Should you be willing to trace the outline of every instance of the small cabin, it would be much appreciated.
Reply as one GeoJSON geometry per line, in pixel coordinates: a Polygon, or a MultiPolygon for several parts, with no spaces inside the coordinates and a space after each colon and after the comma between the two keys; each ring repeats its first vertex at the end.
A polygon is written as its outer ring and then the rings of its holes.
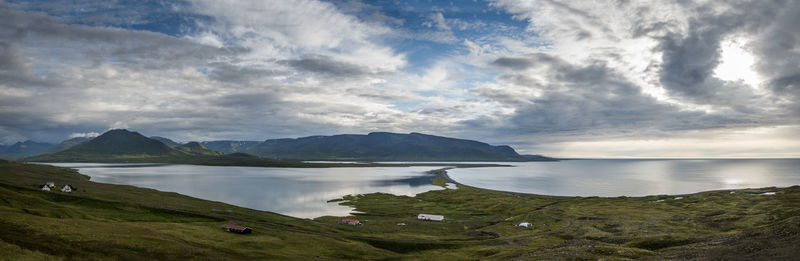
{"type": "Polygon", "coordinates": [[[440,215],[424,214],[418,214],[418,219],[421,220],[436,221],[443,222],[444,220],[444,216],[440,215]]]}
{"type": "Polygon", "coordinates": [[[362,224],[359,220],[353,219],[339,219],[337,223],[339,224],[356,225],[362,225],[362,224]]]}
{"type": "Polygon", "coordinates": [[[252,232],[252,228],[242,226],[227,224],[222,227],[223,229],[224,230],[232,233],[243,234],[249,234],[252,232]]]}
{"type": "Polygon", "coordinates": [[[75,189],[69,184],[65,184],[67,185],[64,185],[61,189],[62,192],[70,193],[75,189]]]}
{"type": "Polygon", "coordinates": [[[523,222],[521,223],[520,223],[516,226],[521,227],[525,227],[527,228],[532,226],[532,224],[528,222],[523,222]]]}

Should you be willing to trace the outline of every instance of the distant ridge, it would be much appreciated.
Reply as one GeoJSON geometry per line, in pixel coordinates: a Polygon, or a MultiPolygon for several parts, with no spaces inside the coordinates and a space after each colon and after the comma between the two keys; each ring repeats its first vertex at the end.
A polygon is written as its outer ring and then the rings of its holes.
{"type": "Polygon", "coordinates": [[[262,142],[256,141],[240,141],[222,140],[217,141],[205,141],[200,143],[212,150],[226,154],[230,154],[238,152],[242,152],[246,151],[251,147],[257,145],[262,142]]]}
{"type": "Polygon", "coordinates": [[[90,138],[84,137],[76,137],[74,138],[68,139],[63,141],[54,147],[53,147],[49,149],[44,153],[54,153],[62,151],[70,148],[74,146],[85,142],[90,140],[90,138]]]}
{"type": "MultiPolygon", "coordinates": [[[[114,129],[81,144],[79,140],[70,141],[78,144],[58,152],[25,158],[26,161],[61,162],[150,162],[197,163],[223,165],[247,164],[254,165],[276,165],[275,161],[288,161],[292,162],[305,161],[416,161],[421,162],[444,161],[552,161],[553,159],[537,155],[520,155],[513,148],[504,145],[496,146],[477,141],[444,137],[418,133],[402,134],[383,132],[375,132],[364,135],[347,134],[328,136],[314,136],[292,139],[271,139],[263,142],[237,141],[192,142],[171,147],[159,140],[144,136],[139,133],[122,129],[114,129]],[[220,148],[228,154],[219,153],[215,148],[220,148]]],[[[172,140],[156,137],[168,141],[172,140]]]]}
{"type": "Polygon", "coordinates": [[[23,142],[17,142],[14,144],[7,146],[0,146],[0,156],[7,158],[18,158],[25,157],[42,154],[56,145],[49,143],[38,142],[27,140],[23,142]]]}
{"type": "Polygon", "coordinates": [[[173,148],[181,145],[181,144],[172,140],[168,138],[157,136],[151,136],[148,138],[152,139],[157,140],[163,143],[168,146],[173,148]]]}
{"type": "Polygon", "coordinates": [[[518,154],[513,148],[504,145],[494,146],[481,142],[470,140],[451,138],[417,133],[403,134],[383,132],[374,132],[366,135],[347,134],[328,136],[314,136],[292,139],[271,139],[257,145],[247,148],[244,152],[271,159],[310,160],[350,160],[373,161],[512,161],[553,160],[548,158],[528,158],[518,154]]]}
{"type": "Polygon", "coordinates": [[[196,142],[188,142],[188,143],[174,147],[174,149],[190,154],[195,155],[204,155],[213,156],[222,155],[222,153],[217,152],[210,149],[200,143],[196,142]]]}

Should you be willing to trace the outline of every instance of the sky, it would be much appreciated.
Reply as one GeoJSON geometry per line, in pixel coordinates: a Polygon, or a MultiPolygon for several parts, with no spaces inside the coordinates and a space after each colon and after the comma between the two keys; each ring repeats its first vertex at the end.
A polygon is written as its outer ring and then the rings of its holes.
{"type": "Polygon", "coordinates": [[[56,142],[72,137],[95,136],[109,129],[124,128],[180,141],[251,140],[380,131],[404,133],[416,132],[511,145],[519,152],[560,157],[633,158],[737,157],[800,157],[800,1],[785,0],[685,1],[561,1],[503,0],[481,1],[361,1],[357,0],[225,1],[220,0],[160,1],[0,1],[0,145],[29,140],[56,142]]]}

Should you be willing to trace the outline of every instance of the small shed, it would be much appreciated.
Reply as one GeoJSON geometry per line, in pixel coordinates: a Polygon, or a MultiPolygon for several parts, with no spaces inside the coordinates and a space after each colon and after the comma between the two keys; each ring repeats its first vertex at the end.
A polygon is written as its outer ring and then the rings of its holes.
{"type": "Polygon", "coordinates": [[[46,185],[41,185],[40,188],[41,190],[46,191],[51,191],[50,186],[49,186],[45,184],[46,185]]]}
{"type": "Polygon", "coordinates": [[[420,220],[439,221],[441,222],[444,221],[444,216],[440,215],[426,214],[418,214],[418,219],[420,220]]]}
{"type": "Polygon", "coordinates": [[[362,224],[359,220],[353,219],[339,219],[337,223],[339,224],[356,225],[362,225],[362,224]]]}
{"type": "Polygon", "coordinates": [[[62,192],[70,193],[75,189],[69,184],[65,184],[67,185],[64,185],[61,189],[62,192]]]}
{"type": "Polygon", "coordinates": [[[531,227],[532,225],[531,223],[527,222],[524,222],[520,223],[516,226],[521,227],[531,227]]]}
{"type": "Polygon", "coordinates": [[[229,224],[227,224],[222,227],[223,229],[224,230],[232,233],[245,234],[250,234],[252,231],[252,229],[248,227],[241,226],[229,224]]]}

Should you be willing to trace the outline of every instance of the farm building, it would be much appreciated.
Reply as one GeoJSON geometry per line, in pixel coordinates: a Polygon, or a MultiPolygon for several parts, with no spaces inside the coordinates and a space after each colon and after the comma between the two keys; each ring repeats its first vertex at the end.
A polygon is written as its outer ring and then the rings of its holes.
{"type": "Polygon", "coordinates": [[[339,219],[337,223],[340,224],[356,225],[360,225],[362,224],[359,220],[353,219],[339,219]]]}
{"type": "Polygon", "coordinates": [[[246,227],[235,225],[227,224],[222,227],[223,229],[224,230],[232,233],[245,234],[250,234],[252,231],[252,229],[248,227],[246,227]]]}
{"type": "Polygon", "coordinates": [[[64,185],[61,189],[62,193],[63,192],[71,193],[74,189],[71,185],[67,184],[68,185],[64,185]]]}
{"type": "Polygon", "coordinates": [[[532,225],[532,224],[527,222],[524,222],[520,223],[516,226],[521,227],[531,227],[532,225]]]}
{"type": "Polygon", "coordinates": [[[440,221],[444,221],[444,216],[440,215],[424,214],[418,214],[418,219],[421,220],[440,221]]]}
{"type": "Polygon", "coordinates": [[[41,190],[46,191],[51,191],[50,186],[46,185],[41,185],[40,188],[41,190]]]}

